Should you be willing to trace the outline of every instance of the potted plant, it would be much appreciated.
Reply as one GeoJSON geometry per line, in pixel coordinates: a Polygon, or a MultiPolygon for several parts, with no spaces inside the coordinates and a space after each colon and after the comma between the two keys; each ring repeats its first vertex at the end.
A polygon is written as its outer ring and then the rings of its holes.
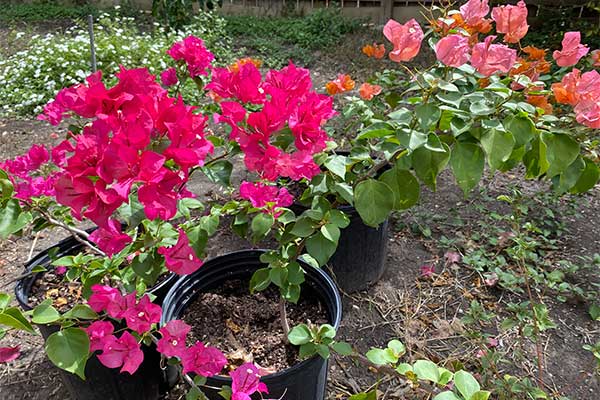
{"type": "MultiPolygon", "coordinates": [[[[189,397],[216,396],[238,400],[269,390],[260,379],[273,386],[273,395],[293,399],[324,395],[324,361],[332,350],[406,379],[422,389],[426,380],[437,399],[487,399],[470,373],[452,372],[423,359],[411,364],[401,362],[403,344],[392,340],[386,349],[375,349],[363,356],[334,338],[340,310],[336,289],[318,268],[328,264],[351,220],[339,205],[353,205],[365,225],[376,228],[395,210],[403,210],[417,203],[421,183],[435,189],[437,176],[448,164],[466,195],[481,178],[485,169],[506,171],[523,163],[528,178],[549,178],[557,192],[581,193],[595,186],[600,174],[594,154],[580,144],[591,129],[600,128],[600,73],[565,70],[587,54],[576,33],[566,33],[563,48],[552,55],[560,68],[554,70],[541,49],[510,47],[527,33],[525,5],[495,7],[491,15],[506,44],[495,43],[498,37],[487,35],[492,26],[487,1],[471,0],[459,10],[441,9],[427,34],[438,61],[416,73],[402,64],[418,55],[426,35],[416,21],[386,23],[384,34],[395,47],[388,53],[402,71],[385,71],[360,87],[361,99],[351,99],[344,111],[357,131],[348,153],[341,153],[322,125],[333,116],[332,98],[314,91],[308,71],[291,65],[263,76],[252,58],[241,60],[226,68],[210,67],[212,57],[199,38],[188,37],[168,51],[178,63],[161,74],[162,83],[177,95],[184,78],[192,78],[200,91],[214,102],[203,102],[201,109],[186,106],[181,96],[172,96],[145,70],[123,70],[115,87],[106,89],[96,74],[86,84],[63,90],[47,108],[43,117],[56,124],[67,110],[92,121],[71,130],[73,136],[52,151],[52,164],[47,153],[35,146],[25,158],[6,163],[2,183],[3,222],[0,234],[18,233],[30,222],[39,228],[51,224],[75,232],[90,253],[58,258],[52,264],[66,268],[65,279],[82,283],[82,302],[63,314],[47,301],[24,315],[2,296],[0,320],[11,328],[31,330],[27,315],[36,323],[61,323],[60,330],[46,338],[49,357],[61,368],[80,374],[92,350],[103,365],[131,372],[139,365],[142,342],[181,366],[181,375],[192,387],[189,397]],[[207,337],[226,346],[241,340],[211,333],[211,322],[221,319],[228,332],[248,336],[263,314],[269,314],[270,330],[278,332],[279,349],[289,349],[285,341],[300,347],[281,372],[258,363],[245,345],[226,349],[226,354],[201,342],[207,337]],[[210,260],[200,269],[205,243],[217,228],[222,217],[229,217],[233,230],[257,243],[268,237],[277,243],[272,250],[244,252],[210,260]],[[205,204],[193,199],[184,186],[196,170],[224,186],[225,190],[205,204]],[[171,289],[162,306],[150,303],[149,289],[167,269],[184,276],[171,289]],[[314,392],[286,391],[290,376],[310,368],[316,368],[314,392]],[[232,159],[240,154],[251,174],[244,182],[231,184],[232,159]],[[70,217],[91,219],[100,228],[88,237],[73,225],[70,217]],[[203,110],[228,129],[222,135],[206,131],[203,110]],[[214,304],[229,312],[204,321],[196,318],[214,304]],[[315,300],[326,312],[321,316],[307,308],[305,300],[315,300]],[[551,90],[559,104],[550,115],[548,82],[554,81],[551,90]],[[80,350],[64,355],[52,343],[66,344],[80,350]],[[253,317],[241,324],[231,317],[253,317]],[[294,207],[294,196],[305,208],[294,207]]],[[[349,78],[341,76],[329,86],[331,94],[350,90],[349,78]]],[[[381,55],[381,45],[366,53],[381,55]]],[[[375,398],[373,392],[355,399],[375,398]]]]}

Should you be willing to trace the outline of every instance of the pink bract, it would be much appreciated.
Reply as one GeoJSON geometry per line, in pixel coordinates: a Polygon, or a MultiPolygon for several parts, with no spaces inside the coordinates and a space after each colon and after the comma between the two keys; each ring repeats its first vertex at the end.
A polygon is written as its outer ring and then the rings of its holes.
{"type": "Polygon", "coordinates": [[[91,233],[88,239],[97,244],[100,249],[106,253],[109,257],[119,252],[129,244],[132,242],[132,238],[128,235],[121,232],[121,223],[114,219],[110,218],[108,220],[108,229],[104,228],[100,228],[91,233]]]}
{"type": "Polygon", "coordinates": [[[171,67],[165,70],[160,74],[161,82],[164,86],[170,86],[174,85],[178,83],[177,72],[176,68],[171,67]]]}
{"type": "Polygon", "coordinates": [[[202,342],[197,342],[196,344],[188,348],[182,355],[181,360],[183,367],[183,374],[190,373],[190,372],[207,377],[213,376],[219,373],[227,363],[227,360],[221,351],[213,347],[206,347],[202,342]]]}
{"type": "Polygon", "coordinates": [[[394,20],[389,20],[384,27],[383,32],[385,37],[393,44],[394,48],[389,54],[390,59],[396,62],[404,62],[412,60],[419,53],[424,34],[419,24],[415,19],[411,19],[407,23],[403,25],[394,20]]]}
{"type": "Polygon", "coordinates": [[[128,372],[131,374],[135,373],[143,361],[144,356],[139,344],[137,341],[129,332],[125,331],[118,340],[115,336],[109,336],[105,339],[102,353],[97,356],[100,362],[108,368],[116,368],[121,367],[121,372],[128,372]]]}
{"type": "Polygon", "coordinates": [[[144,295],[135,306],[127,309],[123,312],[122,317],[126,320],[127,327],[141,335],[142,335],[150,330],[153,324],[160,322],[162,310],[160,306],[151,302],[148,295],[144,295]]]}
{"type": "Polygon", "coordinates": [[[110,304],[120,300],[122,296],[118,290],[109,286],[96,284],[91,286],[92,295],[90,297],[88,301],[88,305],[96,312],[102,312],[107,310],[109,305],[110,304]]]}
{"type": "Polygon", "coordinates": [[[255,208],[264,208],[263,212],[279,215],[274,210],[280,207],[287,207],[293,203],[293,196],[291,196],[286,188],[277,188],[276,186],[266,185],[261,182],[254,183],[243,181],[240,186],[240,196],[245,199],[249,200],[255,208]]]}
{"type": "Polygon", "coordinates": [[[489,12],[488,0],[469,0],[467,3],[460,7],[460,12],[462,16],[465,23],[469,25],[474,26],[478,24],[486,17],[489,12]]]}
{"type": "Polygon", "coordinates": [[[436,56],[438,60],[448,66],[455,67],[459,67],[468,62],[470,57],[470,52],[469,39],[463,35],[457,34],[452,34],[440,39],[435,48],[436,56]]]}
{"type": "Polygon", "coordinates": [[[557,50],[553,52],[553,57],[556,61],[557,65],[563,67],[574,66],[583,57],[589,52],[589,48],[587,46],[580,44],[581,36],[580,32],[566,32],[562,41],[562,51],[557,50]]]}
{"type": "Polygon", "coordinates": [[[256,392],[268,393],[266,385],[259,380],[261,376],[257,367],[251,363],[246,363],[233,370],[235,371],[230,372],[230,376],[232,379],[232,400],[246,400],[250,399],[250,396],[256,392]]]}
{"type": "Polygon", "coordinates": [[[504,41],[508,43],[516,43],[527,34],[529,26],[527,22],[528,11],[526,5],[523,1],[519,1],[516,6],[510,5],[499,6],[492,9],[492,18],[496,23],[496,32],[505,34],[504,37],[504,41]]]}
{"type": "Polygon", "coordinates": [[[193,78],[197,76],[207,75],[207,71],[214,59],[214,55],[206,48],[203,40],[194,36],[189,36],[179,42],[176,42],[167,52],[174,60],[182,60],[186,63],[189,74],[193,78]]]}
{"type": "Polygon", "coordinates": [[[0,363],[4,363],[13,361],[19,358],[21,354],[20,350],[20,346],[15,346],[13,347],[0,347],[0,363]]]}
{"type": "Polygon", "coordinates": [[[497,37],[493,36],[486,37],[484,42],[476,44],[473,48],[471,58],[471,63],[479,73],[487,77],[499,72],[506,73],[514,66],[517,56],[516,50],[512,49],[505,45],[491,43],[497,37]]]}
{"type": "Polygon", "coordinates": [[[190,245],[189,239],[184,230],[180,228],[179,231],[179,235],[177,243],[171,247],[165,247],[163,246],[158,249],[158,253],[164,256],[166,267],[171,271],[181,275],[191,274],[200,268],[203,263],[197,256],[194,250],[190,245]]]}
{"type": "Polygon", "coordinates": [[[114,331],[114,327],[111,322],[105,321],[94,321],[90,326],[85,329],[90,341],[90,353],[99,350],[103,350],[106,339],[112,335],[114,331]]]}
{"type": "Polygon", "coordinates": [[[171,320],[159,330],[162,336],[157,343],[157,350],[164,355],[168,357],[177,357],[181,358],[183,353],[186,351],[186,337],[192,328],[187,324],[180,320],[171,320]]]}

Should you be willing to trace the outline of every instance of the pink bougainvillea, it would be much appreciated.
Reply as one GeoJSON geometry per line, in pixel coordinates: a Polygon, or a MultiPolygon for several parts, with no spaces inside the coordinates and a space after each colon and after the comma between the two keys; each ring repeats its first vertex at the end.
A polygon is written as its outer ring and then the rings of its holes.
{"type": "Polygon", "coordinates": [[[565,67],[572,66],[578,63],[579,60],[586,55],[589,51],[588,47],[580,43],[581,39],[581,35],[580,32],[566,32],[562,41],[562,50],[558,51],[559,50],[554,51],[553,56],[558,66],[565,67]]]}
{"type": "Polygon", "coordinates": [[[206,347],[202,342],[197,342],[196,344],[190,347],[182,354],[181,359],[184,374],[192,372],[207,377],[213,376],[219,373],[227,363],[227,360],[221,351],[213,347],[206,347]]]}
{"type": "Polygon", "coordinates": [[[5,363],[13,361],[19,358],[21,354],[20,350],[20,346],[15,346],[13,347],[0,347],[0,363],[5,363]]]}
{"type": "Polygon", "coordinates": [[[275,210],[280,207],[287,207],[293,203],[293,197],[286,188],[277,188],[276,186],[266,185],[261,182],[254,183],[243,181],[240,186],[240,196],[245,199],[249,200],[254,207],[263,209],[264,213],[270,213],[277,217],[280,213],[275,210]]]}
{"type": "Polygon", "coordinates": [[[264,179],[274,181],[282,177],[288,177],[294,180],[309,179],[321,171],[313,159],[313,155],[325,149],[328,136],[322,125],[335,114],[331,97],[313,91],[309,71],[295,66],[291,63],[283,69],[269,71],[263,81],[259,71],[252,63],[247,63],[236,69],[216,69],[212,81],[207,87],[228,101],[220,101],[221,114],[214,117],[216,122],[228,124],[231,128],[230,138],[237,142],[242,150],[246,167],[251,171],[256,172],[264,179]],[[291,132],[294,139],[293,148],[282,149],[273,143],[277,136],[291,132]],[[248,111],[243,107],[247,103],[261,104],[262,108],[257,111],[248,111]],[[245,80],[241,74],[246,74],[249,78],[245,80]]]}
{"type": "Polygon", "coordinates": [[[179,42],[177,42],[166,52],[175,60],[181,60],[185,62],[189,73],[192,78],[203,75],[207,75],[208,71],[207,71],[214,59],[214,55],[206,48],[203,40],[194,36],[189,36],[179,42]]]}
{"type": "Polygon", "coordinates": [[[160,306],[152,303],[148,295],[144,295],[134,307],[130,307],[125,310],[122,315],[126,322],[128,328],[136,332],[141,335],[149,331],[153,324],[160,322],[161,314],[162,311],[160,306]]]}
{"type": "Polygon", "coordinates": [[[186,337],[192,328],[187,324],[180,320],[172,320],[162,327],[159,331],[162,336],[157,343],[157,350],[164,355],[168,357],[182,357],[186,350],[186,337]]]}
{"type": "Polygon", "coordinates": [[[194,250],[190,245],[189,239],[184,230],[180,228],[178,240],[174,246],[168,247],[163,246],[158,249],[158,253],[164,256],[166,267],[171,271],[180,275],[184,275],[193,273],[201,267],[203,263],[197,256],[194,250]]]}
{"type": "Polygon", "coordinates": [[[232,388],[232,396],[231,400],[250,400],[252,394],[259,392],[268,394],[268,390],[265,384],[259,381],[261,376],[257,367],[251,363],[245,363],[229,373],[232,380],[231,390],[232,388]]]}
{"type": "Polygon", "coordinates": [[[108,368],[116,368],[121,367],[121,372],[127,372],[131,374],[135,373],[143,361],[144,355],[137,340],[128,332],[125,330],[119,338],[112,335],[106,337],[103,341],[102,353],[97,356],[99,361],[108,368]]]}
{"type": "Polygon", "coordinates": [[[92,352],[103,349],[106,339],[112,335],[114,331],[114,327],[112,323],[108,321],[94,321],[90,326],[85,329],[90,341],[90,352],[92,352]]]}
{"type": "Polygon", "coordinates": [[[516,6],[512,5],[506,5],[494,7],[492,11],[492,18],[496,23],[496,32],[504,34],[504,41],[508,43],[517,43],[527,34],[529,26],[527,22],[528,11],[526,5],[523,1],[519,1],[516,6]]]}
{"type": "Polygon", "coordinates": [[[487,77],[499,72],[504,73],[508,73],[510,69],[514,66],[517,57],[516,50],[512,49],[505,45],[492,43],[496,36],[487,36],[484,42],[476,44],[472,50],[471,63],[479,73],[487,77]]]}
{"type": "Polygon", "coordinates": [[[109,218],[107,228],[100,228],[91,233],[89,237],[89,240],[97,244],[99,248],[109,256],[111,256],[119,252],[129,244],[132,242],[132,238],[128,234],[122,233],[120,224],[116,219],[109,218]]]}
{"type": "Polygon", "coordinates": [[[55,196],[55,185],[60,174],[57,170],[57,168],[52,162],[48,149],[44,145],[33,144],[26,154],[5,161],[0,163],[0,168],[7,172],[15,190],[15,198],[23,200],[29,200],[34,197],[51,196],[55,196]]]}
{"type": "Polygon", "coordinates": [[[481,23],[482,20],[486,17],[489,12],[489,7],[488,0],[469,0],[467,3],[460,7],[460,12],[462,16],[465,23],[471,26],[475,26],[481,23]]]}
{"type": "Polygon", "coordinates": [[[470,52],[469,39],[463,35],[457,34],[452,34],[440,39],[435,48],[436,56],[439,61],[448,66],[455,67],[459,67],[468,62],[470,58],[470,52]]]}
{"type": "Polygon", "coordinates": [[[389,54],[390,60],[397,62],[406,62],[411,60],[416,57],[420,50],[424,34],[419,24],[415,19],[411,19],[403,25],[394,20],[389,20],[384,27],[383,32],[385,37],[393,44],[394,48],[389,54]]]}

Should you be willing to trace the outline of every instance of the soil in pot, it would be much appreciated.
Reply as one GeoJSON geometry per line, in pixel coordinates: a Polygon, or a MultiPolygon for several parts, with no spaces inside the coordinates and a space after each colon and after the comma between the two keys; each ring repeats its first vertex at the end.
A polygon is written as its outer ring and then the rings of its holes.
{"type": "Polygon", "coordinates": [[[58,273],[53,269],[49,269],[45,274],[40,274],[33,284],[28,298],[30,306],[34,308],[45,300],[52,299],[52,305],[61,313],[65,313],[76,304],[83,303],[82,292],[82,284],[77,281],[70,282],[64,280],[64,276],[58,273]]]}
{"type": "MultiPolygon", "coordinates": [[[[279,290],[275,287],[270,287],[261,293],[249,294],[249,281],[231,280],[215,290],[200,294],[196,300],[190,304],[183,315],[183,320],[193,327],[189,337],[191,343],[200,340],[206,344],[219,348],[226,356],[232,369],[246,362],[254,362],[267,373],[272,373],[286,369],[301,361],[298,356],[298,348],[286,343],[280,320],[279,307],[279,290]]],[[[308,286],[304,286],[300,301],[295,305],[287,302],[286,307],[290,327],[303,323],[323,324],[328,322],[326,310],[308,286]]]]}

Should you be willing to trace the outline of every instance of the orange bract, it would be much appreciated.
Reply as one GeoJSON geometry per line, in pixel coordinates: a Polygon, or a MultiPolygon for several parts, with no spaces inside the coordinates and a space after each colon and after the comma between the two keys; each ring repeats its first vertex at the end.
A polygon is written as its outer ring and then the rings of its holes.
{"type": "Polygon", "coordinates": [[[354,89],[356,83],[351,79],[349,75],[345,74],[339,74],[337,79],[326,83],[326,89],[329,95],[333,95],[345,92],[354,89]]]}
{"type": "Polygon", "coordinates": [[[368,44],[366,45],[362,48],[362,52],[369,57],[373,57],[377,59],[382,59],[385,54],[385,48],[384,44],[380,44],[374,43],[372,45],[368,44]]]}
{"type": "Polygon", "coordinates": [[[546,54],[546,50],[537,48],[538,47],[532,46],[528,46],[524,48],[523,47],[523,52],[527,54],[529,60],[541,60],[545,59],[546,54]]]}
{"type": "Polygon", "coordinates": [[[373,85],[368,83],[364,83],[360,86],[359,91],[360,97],[366,100],[370,100],[375,96],[381,93],[382,91],[382,87],[378,85],[373,85]]]}
{"type": "Polygon", "coordinates": [[[553,109],[552,105],[548,102],[548,98],[547,96],[539,95],[527,95],[526,97],[526,101],[530,104],[539,108],[543,109],[545,114],[552,114],[553,110],[553,109]]]}
{"type": "Polygon", "coordinates": [[[257,59],[254,59],[249,57],[245,57],[238,60],[233,63],[233,64],[229,65],[228,69],[232,72],[238,72],[240,68],[241,67],[246,64],[253,64],[259,69],[262,65],[262,61],[257,59]]]}

